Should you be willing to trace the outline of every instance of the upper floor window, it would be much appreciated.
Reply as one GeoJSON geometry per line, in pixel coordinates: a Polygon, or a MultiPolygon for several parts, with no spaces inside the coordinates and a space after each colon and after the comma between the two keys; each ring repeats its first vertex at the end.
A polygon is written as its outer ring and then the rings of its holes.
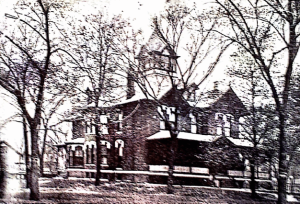
{"type": "Polygon", "coordinates": [[[232,128],[234,121],[234,116],[230,114],[215,113],[216,127],[216,131],[217,135],[230,136],[231,136],[232,128]]]}
{"type": "Polygon", "coordinates": [[[190,113],[189,116],[191,120],[191,133],[197,133],[197,125],[196,116],[192,113],[190,113]]]}
{"type": "Polygon", "coordinates": [[[118,132],[122,131],[122,125],[123,115],[123,111],[121,111],[118,115],[117,130],[118,132]]]}

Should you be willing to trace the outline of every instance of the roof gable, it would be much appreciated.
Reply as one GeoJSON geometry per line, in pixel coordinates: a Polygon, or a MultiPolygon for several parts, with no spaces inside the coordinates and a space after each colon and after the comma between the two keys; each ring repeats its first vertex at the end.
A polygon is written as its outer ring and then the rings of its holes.
{"type": "Polygon", "coordinates": [[[243,103],[242,102],[230,86],[229,88],[224,94],[220,95],[216,101],[210,106],[213,108],[231,108],[237,110],[235,111],[243,112],[247,112],[247,110],[243,103]]]}
{"type": "Polygon", "coordinates": [[[218,111],[224,112],[233,113],[241,115],[245,115],[247,114],[247,110],[243,103],[242,102],[232,88],[230,86],[224,91],[216,90],[210,91],[203,93],[199,96],[198,95],[197,101],[189,102],[190,106],[201,109],[206,110],[212,110],[216,112],[220,112],[218,111]]]}
{"type": "Polygon", "coordinates": [[[182,110],[189,111],[189,107],[190,107],[188,102],[184,99],[183,94],[183,90],[176,87],[175,87],[173,88],[172,88],[168,91],[160,98],[159,102],[168,106],[173,107],[180,107],[182,110]]]}

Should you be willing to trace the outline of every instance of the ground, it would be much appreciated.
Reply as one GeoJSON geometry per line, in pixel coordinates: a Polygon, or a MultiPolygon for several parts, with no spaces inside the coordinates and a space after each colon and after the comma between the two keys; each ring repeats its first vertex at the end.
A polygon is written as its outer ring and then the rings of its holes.
{"type": "MultiPolygon", "coordinates": [[[[73,180],[60,178],[50,179],[42,178],[40,181],[41,201],[35,203],[214,203],[226,203],[237,204],[241,203],[246,204],[255,203],[275,203],[276,197],[273,193],[264,193],[260,192],[258,199],[251,199],[249,189],[224,189],[211,187],[197,186],[175,186],[175,194],[166,194],[166,185],[142,183],[130,183],[122,182],[108,183],[106,182],[97,187],[93,184],[93,180],[89,179],[73,180]]],[[[3,200],[0,200],[0,203],[34,203],[26,199],[26,195],[20,198],[11,198],[3,200]]]]}

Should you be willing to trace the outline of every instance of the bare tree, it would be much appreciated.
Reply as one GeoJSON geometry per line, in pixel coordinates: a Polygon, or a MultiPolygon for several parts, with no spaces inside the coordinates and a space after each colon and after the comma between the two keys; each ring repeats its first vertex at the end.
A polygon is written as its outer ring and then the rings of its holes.
{"type": "Polygon", "coordinates": [[[289,146],[288,141],[289,136],[286,130],[287,126],[286,121],[287,117],[286,113],[289,99],[291,78],[296,65],[295,61],[299,48],[299,31],[298,27],[300,22],[299,10],[300,12],[300,2],[291,0],[278,1],[268,0],[254,0],[244,1],[224,0],[226,1],[216,0],[217,4],[221,7],[224,12],[224,16],[227,20],[228,24],[231,28],[231,32],[216,30],[219,34],[231,40],[250,54],[270,88],[272,93],[279,119],[279,167],[278,190],[278,203],[286,203],[286,188],[287,174],[289,162],[288,155],[288,150],[289,146]]]}
{"type": "Polygon", "coordinates": [[[162,14],[154,18],[152,22],[153,32],[148,43],[141,46],[140,51],[136,51],[141,42],[136,40],[139,33],[135,36],[126,40],[121,39],[116,46],[120,54],[119,67],[126,71],[129,79],[128,85],[133,87],[132,83],[135,82],[140,90],[148,99],[152,99],[158,107],[158,111],[161,120],[165,125],[165,129],[169,131],[171,138],[168,156],[169,171],[168,172],[168,193],[173,193],[173,186],[174,180],[173,173],[178,141],[177,137],[181,129],[182,123],[179,117],[188,117],[188,111],[183,107],[187,102],[187,97],[193,94],[194,88],[199,86],[211,73],[220,59],[222,55],[230,43],[221,43],[221,39],[216,39],[211,31],[216,25],[216,21],[207,13],[198,14],[195,9],[180,5],[170,5],[162,14]],[[170,104],[161,97],[166,93],[166,89],[170,91],[170,104]],[[209,58],[214,51],[214,58],[208,65],[204,65],[204,61],[209,58]],[[172,118],[169,118],[165,108],[167,106],[171,108],[172,118]],[[215,41],[211,42],[214,37],[215,41]],[[205,73],[202,76],[201,72],[205,73]]]}
{"type": "Polygon", "coordinates": [[[58,84],[58,80],[54,80],[59,74],[63,64],[62,57],[58,52],[60,44],[60,36],[64,33],[64,29],[59,29],[60,25],[57,19],[65,5],[63,2],[55,1],[48,1],[38,0],[33,2],[21,1],[15,5],[15,15],[6,14],[7,20],[16,25],[14,30],[9,34],[5,34],[1,40],[0,49],[1,70],[0,85],[11,94],[15,97],[16,102],[29,127],[31,142],[30,146],[31,150],[30,181],[29,185],[30,191],[30,199],[35,200],[40,200],[38,179],[40,174],[39,157],[39,147],[38,143],[39,137],[39,127],[41,122],[44,99],[46,94],[46,90],[49,84],[58,84]]]}
{"type": "MultiPolygon", "coordinates": [[[[72,87],[68,87],[60,88],[57,87],[55,91],[51,89],[51,97],[48,96],[44,101],[43,109],[42,111],[41,122],[39,130],[39,143],[41,144],[40,149],[39,155],[40,159],[40,175],[44,175],[44,156],[48,145],[53,150],[53,143],[56,144],[63,138],[60,138],[66,135],[65,129],[64,131],[57,127],[64,122],[64,111],[61,110],[63,107],[65,101],[74,96],[71,92],[72,92],[72,87]],[[51,136],[51,132],[53,136],[54,134],[54,138],[51,136]]],[[[76,83],[74,80],[72,83],[76,83]]],[[[49,150],[47,154],[50,154],[49,150]]],[[[51,87],[46,87],[49,88],[51,87]]]]}
{"type": "Polygon", "coordinates": [[[100,141],[105,139],[104,136],[105,132],[103,128],[106,124],[101,121],[100,114],[105,115],[105,107],[107,107],[121,98],[120,93],[122,96],[122,85],[116,76],[118,72],[115,62],[116,58],[116,53],[112,46],[117,36],[121,35],[127,27],[130,27],[128,22],[122,20],[121,16],[115,16],[110,19],[100,12],[96,15],[90,15],[84,16],[84,20],[79,24],[79,29],[74,27],[74,38],[70,44],[73,48],[74,56],[70,58],[70,62],[78,79],[84,82],[77,89],[80,95],[84,94],[87,100],[86,109],[81,108],[86,118],[91,121],[92,126],[95,127],[95,135],[97,156],[96,165],[96,174],[95,185],[100,185],[101,171],[102,168],[101,163],[102,161],[101,148],[103,148],[100,141]]]}
{"type": "Polygon", "coordinates": [[[267,86],[258,69],[250,56],[241,49],[238,49],[238,51],[232,54],[233,66],[228,71],[228,75],[236,77],[236,85],[243,94],[240,96],[244,103],[248,109],[248,114],[239,121],[240,129],[240,133],[242,137],[250,142],[253,146],[249,152],[247,152],[247,158],[250,162],[250,167],[251,177],[250,188],[252,193],[252,197],[257,197],[256,191],[255,170],[261,165],[267,165],[260,162],[261,160],[268,161],[269,168],[276,154],[268,155],[270,148],[277,150],[276,146],[267,146],[276,140],[278,133],[278,122],[276,119],[276,114],[274,108],[274,104],[269,104],[270,90],[264,88],[267,86]],[[268,145],[266,145],[266,141],[268,141],[268,145]]]}

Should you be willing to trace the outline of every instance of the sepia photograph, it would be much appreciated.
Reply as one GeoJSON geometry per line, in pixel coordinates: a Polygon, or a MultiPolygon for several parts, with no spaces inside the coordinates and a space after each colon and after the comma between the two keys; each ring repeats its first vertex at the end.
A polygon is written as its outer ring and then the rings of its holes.
{"type": "Polygon", "coordinates": [[[140,203],[277,204],[300,203],[300,58],[298,54],[300,45],[300,1],[296,0],[0,0],[0,204],[21,203],[140,203]]]}

